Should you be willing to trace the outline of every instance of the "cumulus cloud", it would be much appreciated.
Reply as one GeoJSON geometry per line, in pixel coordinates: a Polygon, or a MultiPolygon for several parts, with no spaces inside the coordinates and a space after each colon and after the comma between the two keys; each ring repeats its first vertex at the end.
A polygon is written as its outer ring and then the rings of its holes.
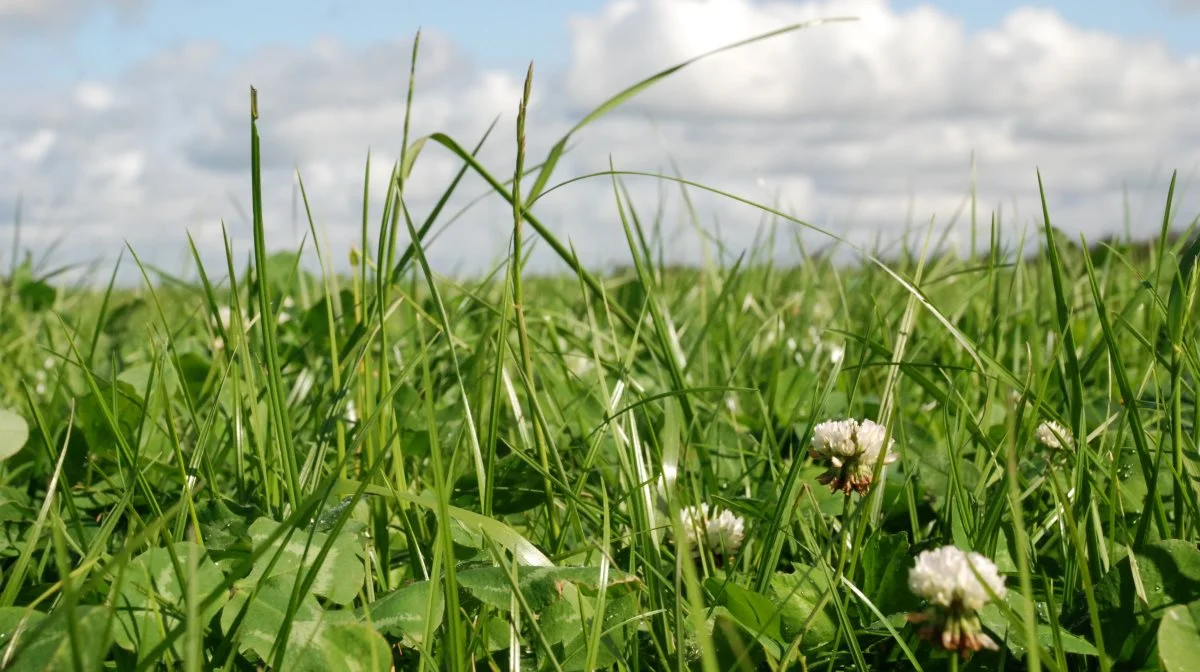
{"type": "MultiPolygon", "coordinates": [[[[1196,210],[1189,181],[1200,161],[1200,56],[1175,56],[1162,44],[1085,30],[1044,9],[1015,9],[998,26],[972,33],[953,15],[927,6],[901,11],[882,0],[810,2],[733,0],[614,0],[596,13],[573,18],[570,65],[563,72],[538,74],[528,130],[532,163],[582,115],[616,91],[653,72],[723,44],[799,21],[857,15],[856,22],[823,25],[720,55],[685,70],[581,134],[553,181],[608,168],[671,172],[792,213],[860,244],[897,237],[910,224],[948,224],[963,207],[975,157],[981,222],[998,209],[1010,231],[1037,222],[1036,169],[1045,177],[1056,226],[1093,237],[1124,230],[1124,192],[1131,193],[1133,232],[1153,233],[1171,168],[1181,169],[1185,218],[1196,210]]],[[[269,243],[288,248],[308,229],[303,219],[293,224],[294,169],[300,168],[319,224],[339,260],[359,237],[364,161],[371,151],[372,228],[377,222],[388,171],[400,148],[411,41],[355,47],[324,39],[303,48],[268,47],[228,66],[219,44],[191,43],[157,55],[117,78],[36,92],[22,109],[0,109],[0,183],[22,192],[33,241],[65,240],[63,252],[89,258],[129,240],[139,252],[164,263],[182,257],[185,230],[219,260],[221,220],[226,221],[242,251],[248,248],[248,85],[259,87],[269,243]]],[[[512,174],[513,119],[524,73],[494,70],[472,61],[449,38],[427,31],[419,58],[413,136],[443,130],[470,147],[498,115],[501,120],[481,159],[499,179],[512,174]]],[[[726,199],[693,191],[699,222],[691,220],[675,185],[631,177],[626,181],[639,215],[670,232],[668,257],[693,262],[719,244],[736,253],[762,233],[763,213],[726,199]]],[[[553,191],[536,204],[535,213],[593,264],[627,257],[609,179],[591,179],[553,191]]],[[[434,245],[430,255],[444,270],[479,270],[504,255],[511,215],[494,197],[467,211],[434,245]]],[[[406,188],[410,206],[419,219],[430,208],[461,164],[438,146],[427,145],[406,188]]],[[[450,213],[486,189],[480,179],[469,179],[450,213]]],[[[0,212],[18,196],[0,191],[0,212]]],[[[964,216],[952,232],[965,241],[964,216]]],[[[538,264],[556,267],[544,250],[538,264]]]]}
{"type": "MultiPolygon", "coordinates": [[[[711,180],[723,183],[738,175],[806,176],[811,210],[800,216],[826,212],[843,226],[900,228],[912,204],[920,222],[935,214],[945,222],[967,191],[972,153],[978,164],[979,192],[984,211],[1013,200],[1034,214],[1035,168],[1040,167],[1051,192],[1052,217],[1062,228],[1096,237],[1122,228],[1122,189],[1130,186],[1137,202],[1148,187],[1151,207],[1160,207],[1166,173],[1177,166],[1186,179],[1200,163],[1200,120],[1193,113],[1200,101],[1200,58],[1176,58],[1162,43],[1130,40],[1073,26],[1051,9],[1015,9],[997,27],[969,33],[957,19],[929,6],[899,12],[884,1],[799,3],[726,0],[690,2],[618,0],[597,15],[575,19],[572,28],[576,50],[566,90],[581,109],[600,100],[619,83],[743,36],[822,17],[853,14],[859,21],[818,27],[721,55],[684,72],[631,104],[629,110],[657,119],[671,149],[711,180]]],[[[1133,231],[1148,234],[1157,226],[1147,219],[1132,222],[1133,231]]],[[[621,156],[646,160],[647,147],[627,149],[621,156]]]]}
{"type": "Polygon", "coordinates": [[[144,0],[0,0],[0,38],[12,40],[36,34],[57,31],[73,24],[91,12],[100,9],[114,9],[120,13],[127,15],[138,9],[144,4],[144,0]]]}

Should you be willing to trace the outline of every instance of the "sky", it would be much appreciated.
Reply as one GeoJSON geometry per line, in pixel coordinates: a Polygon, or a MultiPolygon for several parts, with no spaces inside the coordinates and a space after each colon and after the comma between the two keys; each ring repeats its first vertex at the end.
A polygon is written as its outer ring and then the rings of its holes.
{"type": "MultiPolygon", "coordinates": [[[[151,264],[185,267],[189,235],[207,263],[223,263],[222,225],[242,258],[250,249],[248,88],[259,89],[268,246],[296,250],[309,225],[296,206],[297,171],[304,182],[319,240],[334,265],[342,264],[360,237],[365,164],[371,156],[368,203],[373,233],[378,225],[388,173],[400,150],[413,36],[421,29],[411,137],[442,131],[469,148],[499,119],[480,156],[492,174],[510,176],[513,169],[515,112],[526,67],[536,67],[528,132],[529,161],[536,161],[591,108],[647,75],[721,45],[801,21],[854,16],[855,22],[822,24],[701,61],[640,95],[577,136],[550,184],[614,167],[623,170],[670,173],[756,203],[773,206],[856,245],[891,244],[931,225],[951,244],[967,245],[971,224],[963,209],[975,181],[977,226],[995,219],[1012,241],[1040,225],[1036,172],[1043,174],[1054,226],[1092,240],[1116,233],[1150,236],[1159,229],[1170,171],[1179,171],[1179,227],[1200,212],[1200,43],[1200,0],[1013,2],[842,0],[572,0],[405,2],[110,0],[0,0],[0,225],[0,269],[8,263],[19,203],[20,245],[59,264],[92,263],[106,272],[126,245],[151,264]]],[[[659,215],[671,260],[695,263],[714,253],[730,258],[759,241],[770,218],[736,199],[692,189],[690,212],[677,184],[630,176],[624,184],[631,205],[647,218],[659,215]]],[[[625,262],[629,255],[610,178],[589,178],[555,189],[534,205],[533,214],[592,266],[625,262]]],[[[440,273],[483,273],[504,259],[512,224],[509,209],[474,177],[465,180],[428,255],[440,273]]],[[[461,165],[447,150],[428,144],[418,159],[405,193],[410,210],[423,218],[461,165]]],[[[820,232],[781,222],[774,254],[795,257],[795,237],[814,247],[833,242],[820,232]]],[[[543,244],[533,254],[538,271],[564,268],[543,244]]]]}

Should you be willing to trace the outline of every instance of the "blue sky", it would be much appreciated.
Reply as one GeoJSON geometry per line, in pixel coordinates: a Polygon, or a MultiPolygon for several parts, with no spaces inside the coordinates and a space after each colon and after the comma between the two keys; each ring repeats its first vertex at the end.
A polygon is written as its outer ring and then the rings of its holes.
{"type": "MultiPolygon", "coordinates": [[[[604,3],[599,0],[525,0],[511,3],[490,1],[402,2],[395,0],[362,0],[355,2],[260,0],[250,3],[238,0],[149,0],[131,16],[106,7],[90,8],[75,29],[59,35],[32,35],[18,45],[20,56],[0,66],[0,76],[11,84],[112,76],[162,50],[190,40],[218,41],[231,59],[244,56],[265,45],[303,46],[320,37],[334,36],[353,46],[410,36],[419,26],[445,32],[483,65],[513,70],[521,69],[532,59],[542,67],[559,68],[567,61],[570,43],[566,25],[568,15],[597,11],[604,3]]],[[[1010,0],[943,0],[939,1],[895,0],[892,4],[898,11],[927,4],[960,18],[970,31],[993,27],[1017,6],[1053,8],[1075,25],[1138,38],[1162,40],[1179,52],[1195,51],[1200,27],[1200,11],[1173,11],[1168,0],[1060,0],[1056,2],[1014,2],[1010,0]]]]}
{"type": "MultiPolygon", "coordinates": [[[[1059,2],[864,0],[534,0],[518,3],[255,0],[0,0],[0,98],[18,103],[0,106],[0,214],[22,200],[25,243],[73,260],[113,257],[127,243],[151,260],[178,260],[190,233],[208,258],[221,259],[221,223],[228,225],[236,249],[246,246],[245,91],[251,83],[262,90],[268,220],[288,221],[298,169],[338,256],[356,240],[366,151],[375,159],[373,193],[379,193],[401,133],[410,38],[419,27],[441,34],[422,48],[414,134],[439,130],[470,145],[499,114],[503,126],[482,156],[496,175],[511,171],[511,117],[527,62],[538,64],[529,152],[543,151],[593,105],[657,69],[749,35],[818,16],[860,15],[862,22],[817,28],[723,55],[683,72],[585,131],[555,180],[605,169],[611,156],[626,168],[659,171],[674,163],[691,179],[752,199],[785,203],[793,214],[859,242],[899,236],[909,220],[951,222],[970,186],[971,160],[975,159],[982,218],[998,212],[1014,237],[1037,221],[1036,169],[1045,175],[1056,226],[1093,237],[1129,228],[1139,235],[1154,231],[1170,170],[1179,169],[1181,218],[1195,214],[1200,168],[1200,0],[1063,0],[1059,2]],[[1135,219],[1123,219],[1127,189],[1135,219]]],[[[579,245],[589,264],[622,260],[624,239],[613,213],[611,185],[584,181],[557,192],[538,206],[548,227],[579,245]]],[[[448,267],[480,270],[505,249],[505,209],[484,200],[456,222],[431,250],[431,259],[448,267]]],[[[703,202],[705,221],[719,222],[731,252],[755,239],[762,216],[719,198],[703,202]]],[[[423,154],[411,183],[413,208],[430,207],[459,164],[436,147],[423,154]]],[[[642,210],[678,214],[658,183],[631,185],[642,210]]],[[[702,253],[699,238],[686,231],[674,239],[679,261],[696,261],[702,253]]],[[[277,224],[271,239],[279,248],[294,245],[296,225],[277,224]]],[[[468,180],[464,200],[482,187],[468,180]]],[[[952,240],[970,237],[958,222],[952,240]]]]}

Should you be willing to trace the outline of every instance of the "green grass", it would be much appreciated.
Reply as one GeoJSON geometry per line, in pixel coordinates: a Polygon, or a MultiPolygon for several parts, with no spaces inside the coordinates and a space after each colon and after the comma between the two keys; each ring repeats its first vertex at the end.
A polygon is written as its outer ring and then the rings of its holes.
{"type": "MultiPolygon", "coordinates": [[[[348,274],[334,270],[345,252],[311,244],[301,251],[268,253],[261,194],[256,115],[251,104],[254,256],[248,267],[204,268],[186,281],[140,263],[141,286],[60,287],[53,271],[17,264],[0,287],[0,496],[0,669],[320,669],[920,670],[1187,670],[1200,652],[1196,275],[1200,243],[1166,235],[1197,223],[1175,220],[1173,183],[1156,243],[1071,240],[1053,227],[1049,208],[1031,239],[1002,240],[993,222],[988,251],[973,257],[930,252],[936,231],[914,231],[917,242],[885,258],[861,249],[850,266],[804,250],[798,233],[811,226],[782,212],[724,194],[773,218],[771,236],[794,237],[803,264],[773,265],[766,243],[726,264],[665,268],[660,225],[628,198],[624,181],[646,177],[616,170],[591,177],[612,183],[614,220],[627,240],[630,266],[602,276],[590,272],[537,218],[537,198],[578,178],[556,182],[554,168],[576,132],[687,63],[633,85],[588,115],[543,158],[526,157],[524,102],[517,121],[517,165],[484,167],[467,146],[441,134],[410,140],[392,175],[383,213],[363,209],[361,241],[348,274]],[[925,607],[907,586],[916,554],[947,544],[994,560],[1008,587],[978,614],[997,647],[961,660],[920,639],[905,617],[925,607]],[[423,245],[467,174],[477,175],[512,206],[513,242],[503,263],[475,280],[454,282],[431,269],[423,245]],[[895,441],[896,463],[876,466],[865,494],[842,495],[816,482],[826,467],[807,453],[816,424],[841,417],[877,419],[895,441]],[[425,151],[459,155],[464,166],[432,212],[410,211],[403,188],[425,151]],[[689,543],[683,510],[700,503],[725,508],[744,519],[745,539],[736,553],[689,543]],[[534,276],[523,269],[532,245],[547,246],[562,259],[562,275],[534,276]],[[1034,438],[1043,421],[1057,421],[1076,439],[1071,450],[1052,450],[1034,438]]],[[[712,187],[658,175],[683,193],[712,187]]],[[[420,94],[415,44],[412,96],[420,94]]]]}

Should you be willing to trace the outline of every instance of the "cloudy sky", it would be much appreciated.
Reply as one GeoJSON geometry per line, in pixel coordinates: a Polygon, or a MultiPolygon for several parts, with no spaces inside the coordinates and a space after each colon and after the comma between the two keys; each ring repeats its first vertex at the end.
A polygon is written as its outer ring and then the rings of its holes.
{"type": "MultiPolygon", "coordinates": [[[[422,29],[412,134],[442,132],[472,146],[495,118],[501,120],[481,156],[494,175],[512,175],[514,117],[526,65],[534,60],[536,71],[528,134],[533,162],[594,105],[646,75],[712,48],[799,21],[828,17],[858,17],[857,22],[822,25],[702,61],[583,132],[551,183],[606,168],[667,172],[782,209],[861,245],[934,222],[961,242],[970,239],[964,204],[975,158],[980,222],[997,212],[1010,235],[1039,223],[1035,170],[1042,170],[1056,226],[1094,238],[1128,229],[1148,236],[1156,230],[1171,169],[1181,173],[1180,225],[1200,210],[1200,3],[1196,0],[1063,0],[1059,2],[848,0],[569,0],[402,2],[119,0],[0,0],[0,258],[6,266],[18,201],[22,204],[21,244],[60,263],[113,260],[127,242],[145,260],[179,270],[189,231],[209,260],[220,260],[223,221],[240,255],[249,250],[248,87],[259,88],[269,246],[293,249],[308,226],[293,208],[297,169],[304,178],[320,235],[340,265],[359,236],[366,157],[372,155],[371,227],[377,227],[387,173],[398,154],[413,34],[422,29]]],[[[627,254],[610,180],[591,178],[552,191],[534,211],[591,265],[623,261],[627,254]]],[[[467,204],[485,191],[479,180],[468,180],[450,213],[459,215],[431,246],[430,257],[444,273],[483,271],[504,257],[511,215],[496,197],[467,204]]],[[[669,256],[695,262],[705,252],[676,187],[647,178],[627,178],[632,203],[647,220],[659,211],[669,256]]],[[[763,213],[727,199],[694,194],[698,224],[735,254],[762,233],[763,213]]],[[[407,190],[411,209],[422,218],[459,167],[449,152],[431,145],[421,155],[407,190]]],[[[543,248],[535,258],[542,270],[561,268],[543,248]]],[[[803,240],[816,246],[828,240],[810,232],[803,240]]]]}

